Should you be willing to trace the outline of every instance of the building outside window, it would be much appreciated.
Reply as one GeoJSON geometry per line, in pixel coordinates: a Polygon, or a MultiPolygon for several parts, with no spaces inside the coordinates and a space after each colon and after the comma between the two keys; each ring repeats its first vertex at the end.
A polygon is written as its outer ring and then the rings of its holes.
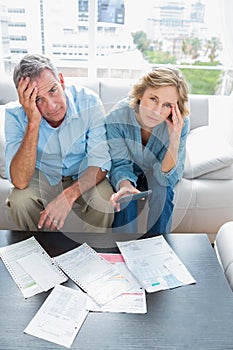
{"type": "Polygon", "coordinates": [[[181,68],[189,81],[193,93],[222,94],[231,94],[233,83],[231,44],[229,46],[231,29],[228,6],[230,2],[217,0],[181,0],[177,1],[167,0],[147,0],[137,2],[133,0],[69,0],[69,7],[66,0],[20,0],[0,0],[0,33],[1,37],[0,52],[0,70],[11,75],[15,64],[25,53],[38,52],[49,56],[54,59],[65,75],[90,76],[99,78],[134,79],[152,67],[162,64],[174,64],[181,68]],[[204,83],[200,85],[200,77],[204,83]]]}

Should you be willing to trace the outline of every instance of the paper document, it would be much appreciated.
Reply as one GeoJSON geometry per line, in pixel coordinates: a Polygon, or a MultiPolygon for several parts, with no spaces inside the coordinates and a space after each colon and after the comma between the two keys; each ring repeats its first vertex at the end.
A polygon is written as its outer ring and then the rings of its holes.
{"type": "Polygon", "coordinates": [[[102,257],[93,249],[85,243],[80,246],[68,252],[54,258],[57,263],[60,267],[68,276],[94,299],[99,305],[103,305],[116,297],[122,293],[128,291],[131,287],[130,282],[109,262],[102,257]]]}
{"type": "Polygon", "coordinates": [[[65,275],[61,276],[61,271],[55,263],[50,259],[45,259],[45,255],[40,253],[33,253],[16,261],[22,266],[22,267],[36,282],[42,289],[43,291],[47,291],[52,288],[56,285],[61,283],[69,279],[65,275]]]}
{"type": "Polygon", "coordinates": [[[86,294],[77,289],[72,289],[64,286],[58,285],[52,291],[36,314],[25,329],[24,332],[39,338],[61,345],[70,348],[76,336],[88,314],[86,307],[86,294]]]}
{"type": "Polygon", "coordinates": [[[123,258],[121,254],[99,254],[114,265],[122,275],[124,275],[131,284],[131,289],[128,291],[123,293],[119,296],[115,298],[111,301],[102,306],[101,306],[94,302],[94,300],[90,298],[87,299],[87,309],[91,311],[104,312],[116,312],[135,313],[139,313],[143,314],[147,312],[146,298],[145,291],[137,280],[127,267],[123,258]]]}
{"type": "Polygon", "coordinates": [[[152,292],[179,287],[183,285],[195,283],[196,282],[184,265],[166,241],[163,236],[157,236],[151,238],[121,242],[116,242],[122,254],[129,269],[140,282],[147,292],[152,292]]]}
{"type": "Polygon", "coordinates": [[[26,298],[30,297],[41,292],[46,291],[51,288],[60,283],[62,283],[68,280],[68,278],[54,262],[52,258],[47,253],[35,238],[34,236],[20,242],[12,244],[8,246],[0,248],[0,256],[15,282],[20,289],[24,296],[26,298]]]}

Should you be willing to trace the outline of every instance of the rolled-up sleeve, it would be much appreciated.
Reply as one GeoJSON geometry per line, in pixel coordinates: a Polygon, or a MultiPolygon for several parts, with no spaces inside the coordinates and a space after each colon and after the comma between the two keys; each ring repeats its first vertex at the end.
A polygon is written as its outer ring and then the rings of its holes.
{"type": "Polygon", "coordinates": [[[7,178],[11,181],[10,170],[10,165],[13,158],[17,152],[21,144],[24,134],[27,123],[27,119],[25,119],[23,111],[21,108],[15,107],[16,108],[12,108],[6,109],[5,114],[5,137],[6,141],[5,154],[5,170],[7,178]]]}
{"type": "Polygon", "coordinates": [[[178,159],[176,165],[168,172],[162,172],[161,168],[161,164],[167,150],[167,148],[163,149],[158,156],[159,160],[161,161],[156,161],[153,165],[153,172],[155,177],[160,184],[164,186],[174,186],[181,178],[184,171],[184,167],[186,154],[186,142],[189,131],[189,117],[186,117],[184,121],[184,125],[182,129],[180,143],[178,153],[178,159]]]}

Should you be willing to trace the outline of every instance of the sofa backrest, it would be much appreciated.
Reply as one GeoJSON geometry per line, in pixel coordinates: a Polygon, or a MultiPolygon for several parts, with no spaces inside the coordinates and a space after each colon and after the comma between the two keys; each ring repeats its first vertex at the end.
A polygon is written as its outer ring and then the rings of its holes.
{"type": "Polygon", "coordinates": [[[104,105],[106,113],[121,99],[127,96],[131,86],[134,80],[122,79],[109,79],[107,78],[92,80],[87,79],[89,78],[70,77],[65,77],[65,81],[66,85],[74,84],[75,85],[81,85],[86,87],[96,92],[100,97],[104,105]]]}
{"type": "Polygon", "coordinates": [[[3,74],[2,76],[1,74],[0,85],[0,105],[3,105],[11,101],[15,101],[17,98],[17,91],[13,82],[12,77],[3,74]]]}
{"type": "MultiPolygon", "coordinates": [[[[106,78],[102,79],[90,80],[88,78],[70,77],[65,77],[65,81],[66,85],[80,85],[80,84],[96,92],[100,97],[105,107],[106,113],[121,99],[127,96],[135,80],[121,79],[110,79],[106,78]]],[[[204,95],[189,95],[190,123],[190,129],[195,129],[196,127],[208,125],[209,121],[209,100],[208,96],[204,95]]],[[[0,81],[0,105],[6,104],[11,101],[15,101],[17,98],[17,92],[12,79],[8,76],[3,76],[0,81]]]]}
{"type": "Polygon", "coordinates": [[[205,126],[209,124],[209,97],[206,95],[189,95],[189,100],[190,120],[190,128],[191,130],[201,126],[205,126]]]}
{"type": "Polygon", "coordinates": [[[134,81],[125,79],[101,79],[100,84],[100,97],[105,107],[106,112],[108,112],[117,102],[126,97],[127,97],[132,86],[134,81]]]}
{"type": "Polygon", "coordinates": [[[66,87],[67,86],[71,85],[78,86],[76,85],[81,85],[90,89],[97,93],[99,96],[100,90],[100,86],[99,88],[100,82],[100,81],[96,79],[94,80],[86,78],[72,77],[64,77],[66,87]]]}
{"type": "MultiPolygon", "coordinates": [[[[80,84],[93,90],[99,95],[104,105],[106,113],[121,99],[127,97],[130,90],[135,80],[121,79],[114,79],[106,78],[95,80],[89,80],[86,78],[72,78],[65,78],[66,84],[80,84]]],[[[209,96],[205,95],[189,95],[190,124],[190,128],[191,130],[201,126],[206,126],[209,122],[209,96]]]]}

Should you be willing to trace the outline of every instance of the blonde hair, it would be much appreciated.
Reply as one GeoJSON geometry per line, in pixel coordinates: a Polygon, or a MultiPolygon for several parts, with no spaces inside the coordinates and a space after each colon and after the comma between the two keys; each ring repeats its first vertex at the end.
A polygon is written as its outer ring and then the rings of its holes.
{"type": "Polygon", "coordinates": [[[138,82],[134,84],[131,91],[129,95],[130,99],[130,106],[136,111],[138,111],[138,107],[140,102],[140,100],[144,93],[147,88],[152,88],[157,89],[163,86],[176,86],[179,97],[178,103],[179,109],[183,118],[190,114],[187,106],[188,102],[188,86],[183,75],[179,69],[172,67],[157,67],[150,72],[140,78],[138,82]]]}

